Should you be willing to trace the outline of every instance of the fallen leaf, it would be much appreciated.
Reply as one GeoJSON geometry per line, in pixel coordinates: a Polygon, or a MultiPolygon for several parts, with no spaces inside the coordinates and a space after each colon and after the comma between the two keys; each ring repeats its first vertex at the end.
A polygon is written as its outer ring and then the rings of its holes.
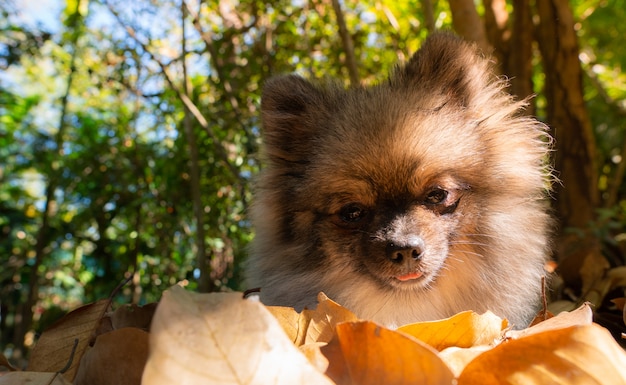
{"type": "Polygon", "coordinates": [[[492,348],[485,345],[468,348],[461,348],[452,346],[441,351],[439,355],[452,371],[457,378],[469,363],[479,355],[492,348]]]}
{"type": "Polygon", "coordinates": [[[329,363],[328,359],[324,355],[321,351],[322,347],[327,345],[327,343],[315,342],[316,343],[311,343],[300,346],[299,349],[306,357],[313,366],[318,370],[323,373],[328,369],[329,363]]]}
{"type": "Polygon", "coordinates": [[[338,323],[357,321],[358,317],[353,313],[330,299],[323,293],[319,293],[318,298],[318,305],[315,310],[306,310],[302,312],[307,314],[311,321],[308,326],[306,336],[305,343],[324,342],[328,342],[333,338],[336,326],[338,323]]]}
{"type": "Polygon", "coordinates": [[[150,336],[150,354],[143,375],[142,384],[156,385],[177,383],[183,384],[331,384],[330,380],[311,365],[303,354],[295,347],[271,313],[258,301],[243,299],[242,293],[216,293],[200,294],[186,291],[177,285],[163,293],[153,319],[150,336]]]}
{"type": "Polygon", "coordinates": [[[138,328],[125,327],[98,336],[93,346],[86,351],[82,358],[73,385],[92,385],[123,384],[128,385],[141,383],[142,372],[147,360],[149,347],[149,334],[145,331],[138,328]]]}
{"type": "Polygon", "coordinates": [[[611,300],[616,306],[618,310],[622,312],[623,321],[626,326],[626,298],[622,297],[619,298],[616,298],[611,300]]]}
{"type": "Polygon", "coordinates": [[[151,303],[143,306],[140,306],[133,304],[124,305],[117,308],[110,316],[113,329],[120,329],[126,327],[131,327],[143,329],[148,331],[150,326],[151,321],[158,303],[151,303]]]}
{"type": "Polygon", "coordinates": [[[574,310],[579,307],[577,303],[573,301],[567,300],[558,300],[550,303],[548,306],[550,313],[557,315],[563,312],[569,312],[574,310]]]}
{"type": "Polygon", "coordinates": [[[287,335],[289,339],[293,342],[295,346],[300,346],[305,343],[308,326],[310,322],[310,318],[307,313],[302,312],[300,313],[293,308],[289,307],[271,306],[266,306],[267,310],[274,316],[287,335]]]}
{"type": "Polygon", "coordinates": [[[615,341],[609,331],[595,324],[546,331],[503,343],[480,355],[468,364],[458,379],[458,385],[498,385],[512,384],[529,385],[560,384],[611,385],[626,385],[626,353],[615,341]]]}
{"type": "Polygon", "coordinates": [[[336,337],[327,345],[321,349],[330,362],[326,374],[337,384],[357,384],[362,385],[377,384],[451,384],[454,378],[453,373],[431,347],[408,335],[385,328],[369,321],[340,323],[336,328],[336,337]]]}
{"type": "Polygon", "coordinates": [[[610,267],[610,265],[606,258],[599,252],[590,252],[584,259],[581,267],[579,271],[579,275],[582,281],[582,293],[584,293],[584,300],[593,304],[599,308],[611,285],[610,280],[606,278],[606,274],[610,267]]]}
{"type": "Polygon", "coordinates": [[[24,372],[13,372],[0,375],[0,385],[73,385],[64,378],[64,376],[59,373],[39,372],[34,372],[26,371],[24,372]]]}
{"type": "Polygon", "coordinates": [[[102,300],[91,304],[86,305],[74,310],[45,330],[32,351],[27,370],[35,372],[58,372],[70,365],[64,372],[64,378],[73,383],[80,360],[95,332],[105,312],[110,304],[110,300],[102,300]]]}
{"type": "Polygon", "coordinates": [[[617,287],[621,287],[626,286],[626,266],[619,266],[609,270],[607,273],[607,277],[611,280],[611,284],[610,288],[611,290],[617,287]]]}
{"type": "Polygon", "coordinates": [[[490,345],[502,338],[502,331],[508,327],[508,322],[489,312],[480,315],[470,311],[465,311],[443,320],[416,323],[403,326],[398,329],[398,331],[408,334],[440,351],[446,348],[454,346],[464,348],[480,345],[490,345]]]}
{"type": "Polygon", "coordinates": [[[550,330],[557,330],[573,326],[590,325],[593,321],[593,313],[589,304],[585,303],[575,310],[568,312],[562,312],[551,318],[526,329],[520,330],[511,330],[506,332],[506,338],[519,338],[550,330]]]}
{"type": "Polygon", "coordinates": [[[335,325],[341,322],[355,321],[359,319],[350,311],[330,299],[323,293],[318,293],[318,306],[313,310],[305,309],[299,313],[292,308],[288,307],[268,306],[268,310],[273,314],[285,331],[288,336],[296,346],[301,346],[305,344],[321,342],[329,342],[334,335],[335,325]]]}
{"type": "Polygon", "coordinates": [[[5,367],[9,369],[9,371],[16,371],[19,370],[12,365],[4,354],[0,353],[0,367],[5,367]]]}

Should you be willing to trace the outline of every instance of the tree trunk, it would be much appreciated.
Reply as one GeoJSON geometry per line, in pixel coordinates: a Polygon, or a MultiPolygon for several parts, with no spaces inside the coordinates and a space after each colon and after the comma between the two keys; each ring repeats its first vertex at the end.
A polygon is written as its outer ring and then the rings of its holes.
{"type": "Polygon", "coordinates": [[[475,42],[485,54],[491,54],[493,50],[488,41],[484,25],[476,9],[474,2],[471,0],[449,0],[454,30],[462,37],[469,41],[475,42]]]}
{"type": "MultiPolygon", "coordinates": [[[[570,261],[565,265],[572,264],[573,276],[578,275],[583,262],[590,255],[600,256],[600,247],[597,240],[587,232],[588,226],[594,219],[594,208],[598,207],[597,170],[595,166],[595,141],[590,120],[583,98],[582,71],[578,57],[579,51],[574,26],[574,19],[567,0],[537,0],[537,10],[540,20],[537,31],[537,36],[545,74],[545,93],[547,100],[547,119],[556,140],[555,167],[562,184],[555,185],[555,208],[561,224],[561,236],[558,242],[559,259],[563,262],[571,255],[574,261],[570,261]],[[579,229],[586,236],[578,237],[566,234],[564,230],[571,228],[579,229]]],[[[565,271],[564,278],[569,279],[565,271]]]]}
{"type": "MultiPolygon", "coordinates": [[[[533,71],[533,65],[532,61],[533,57],[534,28],[532,18],[532,11],[529,0],[513,0],[514,9],[512,31],[508,46],[509,48],[509,55],[505,73],[510,77],[510,92],[519,99],[524,99],[534,94],[534,90],[532,77],[533,71]]],[[[532,116],[535,112],[534,103],[525,111],[532,116]]]]}
{"type": "Polygon", "coordinates": [[[503,0],[484,0],[485,16],[485,30],[488,41],[495,48],[494,56],[497,57],[500,63],[504,63],[509,51],[508,42],[510,38],[511,32],[508,26],[509,15],[506,9],[506,2],[503,0]]]}
{"type": "MultiPolygon", "coordinates": [[[[185,104],[183,123],[186,140],[189,150],[190,158],[189,162],[192,200],[196,227],[195,238],[196,266],[199,272],[198,281],[198,291],[203,292],[213,291],[215,287],[211,278],[211,267],[207,255],[204,224],[204,213],[201,194],[200,178],[199,155],[197,144],[197,139],[193,125],[193,118],[188,107],[185,104]]],[[[182,28],[182,52],[183,86],[182,91],[187,98],[191,99],[191,85],[188,79],[185,55],[186,57],[186,41],[185,28],[182,28]]],[[[184,1],[181,8],[182,14],[182,25],[185,25],[186,11],[184,1]]]]}

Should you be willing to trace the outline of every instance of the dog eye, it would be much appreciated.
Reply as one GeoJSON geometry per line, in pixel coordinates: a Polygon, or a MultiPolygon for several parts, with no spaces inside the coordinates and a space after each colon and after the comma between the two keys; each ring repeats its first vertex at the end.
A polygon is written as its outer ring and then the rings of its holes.
{"type": "Polygon", "coordinates": [[[444,202],[448,196],[448,192],[445,190],[438,188],[431,190],[428,194],[427,194],[425,199],[425,203],[430,204],[440,204],[444,202]]]}
{"type": "Polygon", "coordinates": [[[361,206],[357,204],[352,203],[345,206],[341,208],[338,214],[340,218],[343,222],[350,223],[355,223],[360,221],[367,216],[367,211],[361,206]]]}

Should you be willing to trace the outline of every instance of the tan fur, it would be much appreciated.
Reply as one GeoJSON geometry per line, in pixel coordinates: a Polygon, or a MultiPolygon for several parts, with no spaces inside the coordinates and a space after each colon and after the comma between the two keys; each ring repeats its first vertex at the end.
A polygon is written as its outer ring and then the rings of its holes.
{"type": "Polygon", "coordinates": [[[393,327],[413,322],[444,318],[464,310],[490,311],[507,318],[517,327],[525,327],[537,309],[551,223],[544,197],[550,178],[546,162],[550,144],[542,124],[519,113],[524,106],[504,92],[505,83],[494,76],[487,60],[479,56],[473,47],[448,34],[433,34],[405,66],[400,67],[379,85],[346,90],[333,83],[314,84],[293,75],[270,79],[263,90],[262,111],[265,167],[258,178],[251,216],[256,231],[247,268],[248,287],[261,287],[261,299],[265,304],[314,308],[317,293],[321,291],[362,317],[393,327]],[[398,278],[418,271],[422,278],[401,282],[398,278]]]}

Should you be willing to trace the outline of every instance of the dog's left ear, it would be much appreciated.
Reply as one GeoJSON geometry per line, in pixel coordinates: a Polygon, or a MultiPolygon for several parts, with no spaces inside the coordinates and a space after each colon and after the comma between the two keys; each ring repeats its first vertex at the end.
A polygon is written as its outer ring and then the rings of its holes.
{"type": "Polygon", "coordinates": [[[331,94],[314,84],[297,75],[287,75],[273,78],[267,81],[263,90],[261,106],[263,129],[263,137],[266,153],[270,160],[282,164],[295,164],[304,162],[310,151],[312,140],[320,128],[320,122],[324,122],[331,94]]]}
{"type": "Polygon", "coordinates": [[[488,59],[483,56],[475,45],[464,41],[451,33],[439,32],[430,35],[419,49],[405,66],[398,69],[390,79],[392,86],[400,86],[418,87],[430,94],[438,94],[450,102],[460,106],[467,107],[477,98],[480,93],[499,87],[489,87],[498,83],[497,78],[491,68],[491,64],[488,59]]]}

